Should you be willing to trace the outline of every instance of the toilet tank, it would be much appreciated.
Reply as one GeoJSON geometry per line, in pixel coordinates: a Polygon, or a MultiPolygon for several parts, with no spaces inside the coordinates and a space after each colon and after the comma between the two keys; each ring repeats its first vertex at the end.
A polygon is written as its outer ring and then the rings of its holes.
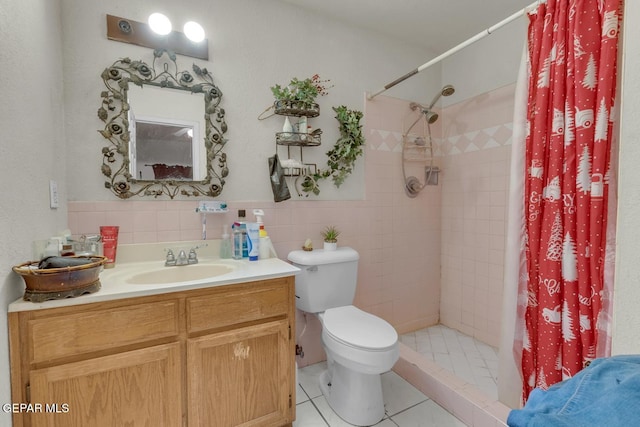
{"type": "Polygon", "coordinates": [[[295,276],[296,308],[309,313],[323,312],[328,309],[352,304],[355,294],[357,279],[357,270],[359,255],[354,249],[347,247],[341,247],[333,251],[318,250],[308,251],[297,250],[288,253],[288,260],[302,271],[295,276]]]}

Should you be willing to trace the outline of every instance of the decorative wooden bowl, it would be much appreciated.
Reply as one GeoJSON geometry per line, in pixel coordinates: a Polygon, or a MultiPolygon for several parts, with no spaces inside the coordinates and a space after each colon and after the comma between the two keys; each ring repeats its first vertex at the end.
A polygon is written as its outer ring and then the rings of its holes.
{"type": "Polygon", "coordinates": [[[24,279],[26,286],[24,300],[38,303],[48,300],[75,297],[83,294],[96,292],[101,286],[99,279],[99,274],[108,257],[96,256],[85,257],[76,256],[68,258],[87,258],[89,262],[85,264],[66,267],[41,269],[38,261],[30,261],[13,267],[13,271],[20,275],[24,279]]]}

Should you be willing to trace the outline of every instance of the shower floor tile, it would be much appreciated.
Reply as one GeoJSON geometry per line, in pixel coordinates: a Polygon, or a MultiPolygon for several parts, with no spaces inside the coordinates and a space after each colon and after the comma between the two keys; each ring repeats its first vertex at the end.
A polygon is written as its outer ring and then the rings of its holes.
{"type": "Polygon", "coordinates": [[[464,381],[475,386],[490,397],[498,399],[497,390],[498,349],[481,342],[458,331],[443,325],[436,325],[427,328],[401,335],[399,340],[406,345],[421,354],[429,360],[433,361],[443,368],[455,374],[464,381]]]}

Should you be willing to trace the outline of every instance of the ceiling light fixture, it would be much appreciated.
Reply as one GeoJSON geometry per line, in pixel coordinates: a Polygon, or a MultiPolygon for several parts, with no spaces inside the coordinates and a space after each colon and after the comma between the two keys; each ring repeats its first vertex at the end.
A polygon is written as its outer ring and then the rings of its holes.
{"type": "Polygon", "coordinates": [[[169,19],[164,15],[160,13],[154,13],[149,16],[148,21],[150,28],[156,33],[160,35],[165,35],[169,34],[172,30],[172,25],[169,19]]]}
{"type": "Polygon", "coordinates": [[[178,54],[209,60],[209,50],[208,41],[202,26],[194,22],[188,23],[183,31],[172,30],[170,21],[165,15],[154,13],[149,18],[147,22],[140,22],[130,19],[107,14],[107,38],[111,40],[139,45],[151,48],[168,50],[178,54]],[[159,30],[157,25],[159,21],[161,25],[159,30]]]}
{"type": "Polygon", "coordinates": [[[194,42],[198,43],[204,40],[205,34],[203,27],[199,24],[193,21],[188,21],[183,28],[184,33],[188,39],[194,42]]]}

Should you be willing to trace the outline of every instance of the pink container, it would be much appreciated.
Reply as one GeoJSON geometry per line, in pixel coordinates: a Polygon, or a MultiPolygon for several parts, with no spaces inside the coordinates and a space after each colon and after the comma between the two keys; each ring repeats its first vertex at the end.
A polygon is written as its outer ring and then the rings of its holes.
{"type": "Polygon", "coordinates": [[[107,260],[103,267],[107,268],[115,267],[118,240],[119,226],[100,226],[100,233],[102,238],[103,244],[103,253],[107,260]]]}

